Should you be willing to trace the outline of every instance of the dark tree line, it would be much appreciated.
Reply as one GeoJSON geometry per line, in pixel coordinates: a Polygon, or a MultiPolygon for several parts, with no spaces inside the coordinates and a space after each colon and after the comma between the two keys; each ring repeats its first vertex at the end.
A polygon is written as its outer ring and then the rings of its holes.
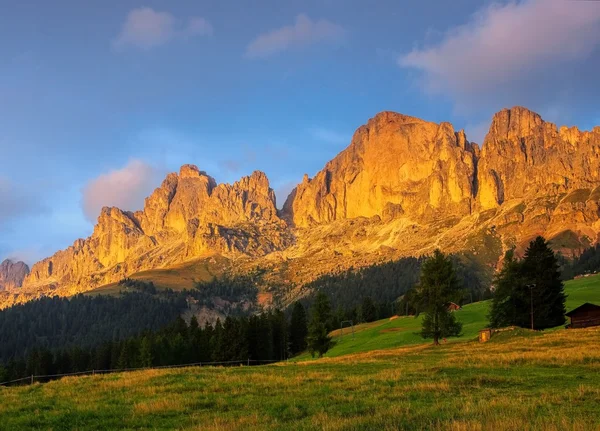
{"type": "MultiPolygon", "coordinates": [[[[423,263],[428,257],[410,257],[335,274],[324,275],[303,287],[327,294],[331,301],[334,328],[338,328],[342,321],[351,320],[355,323],[368,322],[397,315],[412,315],[417,312],[414,287],[419,283],[423,263]]],[[[454,268],[458,286],[460,286],[460,295],[456,296],[455,301],[460,304],[475,302],[491,298],[492,294],[490,288],[493,270],[481,264],[473,256],[460,254],[447,256],[454,268]]],[[[316,298],[316,293],[302,300],[303,304],[309,309],[316,298]]]]}
{"type": "Polygon", "coordinates": [[[77,348],[86,349],[106,341],[116,341],[136,335],[146,330],[155,331],[167,325],[175,319],[187,305],[184,295],[166,292],[161,297],[137,292],[129,292],[118,297],[106,296],[90,296],[78,295],[71,298],[45,297],[0,311],[0,364],[13,359],[21,359],[29,354],[34,347],[53,351],[68,348],[77,348]]]}
{"type": "Polygon", "coordinates": [[[306,349],[307,326],[304,309],[299,305],[293,314],[295,318],[289,323],[282,311],[275,310],[247,317],[228,317],[223,321],[217,320],[215,324],[201,327],[194,316],[188,325],[179,315],[172,323],[157,331],[146,331],[139,335],[116,341],[107,341],[88,348],[77,346],[54,350],[44,347],[33,347],[23,359],[11,360],[0,366],[0,382],[31,375],[43,375],[62,374],[92,370],[111,370],[194,363],[229,362],[257,364],[263,361],[281,361],[306,349]]]}
{"type": "Polygon", "coordinates": [[[566,259],[564,256],[559,255],[557,256],[560,267],[561,265],[562,279],[565,280],[569,280],[579,275],[594,273],[600,271],[600,244],[597,244],[587,249],[579,256],[571,260],[566,259]]]}

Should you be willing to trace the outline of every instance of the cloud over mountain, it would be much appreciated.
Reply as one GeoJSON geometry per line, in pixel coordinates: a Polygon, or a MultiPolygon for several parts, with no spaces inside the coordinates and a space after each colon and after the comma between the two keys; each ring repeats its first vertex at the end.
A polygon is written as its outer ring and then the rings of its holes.
{"type": "Polygon", "coordinates": [[[262,34],[257,37],[247,46],[246,53],[246,57],[251,58],[267,57],[290,49],[298,48],[321,43],[337,43],[343,39],[345,31],[341,26],[330,21],[323,19],[313,20],[308,16],[304,14],[300,14],[296,17],[295,24],[281,27],[262,34]]]}
{"type": "Polygon", "coordinates": [[[87,183],[82,192],[82,207],[87,220],[94,222],[97,218],[103,206],[115,206],[127,210],[137,210],[143,207],[144,199],[155,188],[159,185],[160,179],[163,174],[160,170],[140,160],[132,160],[124,167],[101,175],[87,183]]]}
{"type": "Polygon", "coordinates": [[[194,36],[205,36],[213,34],[213,27],[205,18],[199,17],[194,17],[190,18],[185,22],[178,21],[170,12],[160,12],[148,7],[142,7],[130,11],[124,23],[120,33],[113,42],[113,47],[118,50],[130,47],[146,50],[165,44],[177,38],[188,38],[194,36]]]}
{"type": "Polygon", "coordinates": [[[445,94],[453,98],[460,109],[477,108],[493,97],[495,105],[512,104],[536,104],[549,110],[572,90],[577,91],[576,85],[594,87],[591,74],[583,75],[584,81],[574,71],[590,58],[598,58],[598,48],[600,44],[600,4],[596,2],[572,2],[557,0],[530,0],[521,2],[511,2],[503,5],[493,4],[476,12],[466,24],[451,28],[439,42],[428,47],[416,48],[400,57],[397,62],[401,67],[415,69],[421,72],[422,84],[430,94],[445,94]],[[570,90],[564,93],[556,91],[557,84],[564,81],[565,70],[570,78],[580,82],[567,84],[570,90]]]}

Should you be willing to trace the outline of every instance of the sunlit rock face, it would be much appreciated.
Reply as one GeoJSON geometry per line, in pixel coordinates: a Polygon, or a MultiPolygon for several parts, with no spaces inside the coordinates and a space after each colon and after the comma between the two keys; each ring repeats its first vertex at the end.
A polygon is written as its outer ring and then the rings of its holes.
{"type": "Polygon", "coordinates": [[[489,132],[484,141],[478,165],[479,201],[481,208],[492,208],[500,205],[505,201],[530,195],[555,195],[583,188],[595,188],[600,180],[600,158],[600,128],[596,127],[592,132],[581,132],[575,127],[561,127],[559,131],[554,124],[543,121],[539,115],[521,107],[503,110],[494,116],[489,132]]]}
{"type": "Polygon", "coordinates": [[[24,279],[29,271],[29,267],[22,261],[14,262],[9,259],[5,259],[0,265],[0,291],[16,289],[21,286],[24,279]]]}
{"type": "Polygon", "coordinates": [[[285,222],[278,217],[275,202],[275,195],[265,174],[257,171],[233,184],[217,184],[213,178],[191,165],[183,165],[178,174],[171,173],[145,202],[144,210],[134,213],[114,208],[103,208],[92,235],[84,240],[78,240],[70,247],[34,265],[30,274],[24,281],[24,287],[53,285],[72,292],[87,290],[99,285],[116,281],[127,274],[146,269],[151,269],[181,262],[210,253],[237,254],[260,256],[286,247],[292,239],[285,222]]]}
{"type": "Polygon", "coordinates": [[[470,212],[474,189],[476,146],[467,141],[463,131],[456,132],[450,123],[437,124],[391,112],[382,112],[356,131],[350,146],[330,162],[312,179],[307,178],[292,192],[283,209],[289,218],[298,228],[347,218],[395,215],[402,215],[419,219],[434,217],[439,214],[466,215],[470,212]]]}
{"type": "MultiPolygon", "coordinates": [[[[220,255],[240,263],[232,266],[239,272],[258,267],[270,268],[268,274],[282,284],[299,285],[321,274],[411,255],[424,255],[438,247],[448,252],[467,252],[486,265],[495,266],[509,247],[520,253],[535,235],[545,235],[555,249],[570,256],[599,241],[600,223],[600,126],[588,131],[556,126],[523,107],[516,107],[496,113],[481,148],[447,122],[438,124],[392,112],[382,112],[357,129],[349,146],[312,178],[306,175],[287,199],[281,213],[276,210],[275,195],[265,174],[257,171],[233,184],[220,184],[193,165],[183,165],[178,173],[171,173],[145,201],[144,210],[133,213],[116,208],[103,208],[92,235],[34,265],[18,294],[0,294],[0,307],[44,294],[68,295],[89,290],[143,270],[167,268],[205,256],[220,255]]],[[[18,276],[11,286],[20,286],[18,276]]]]}

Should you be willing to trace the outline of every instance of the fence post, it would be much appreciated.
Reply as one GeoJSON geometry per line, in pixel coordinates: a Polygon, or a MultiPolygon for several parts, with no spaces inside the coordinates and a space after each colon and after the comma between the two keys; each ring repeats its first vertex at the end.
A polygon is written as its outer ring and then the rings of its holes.
{"type": "Polygon", "coordinates": [[[34,382],[34,376],[32,373],[31,378],[31,384],[35,383],[34,382]]]}
{"type": "Polygon", "coordinates": [[[248,362],[247,363],[249,367],[250,365],[250,360],[248,357],[248,362]]]}
{"type": "Polygon", "coordinates": [[[93,376],[95,376],[95,368],[93,371],[93,376]]]}

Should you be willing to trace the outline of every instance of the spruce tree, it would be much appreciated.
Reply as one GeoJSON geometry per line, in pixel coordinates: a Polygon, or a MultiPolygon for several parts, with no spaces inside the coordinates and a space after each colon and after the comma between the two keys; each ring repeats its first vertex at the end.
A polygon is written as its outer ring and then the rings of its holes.
{"type": "Polygon", "coordinates": [[[539,236],[530,243],[522,263],[523,273],[530,290],[530,298],[533,298],[533,329],[543,329],[562,325],[565,321],[565,305],[566,297],[557,258],[543,237],[539,236]]]}
{"type": "Polygon", "coordinates": [[[463,325],[455,319],[455,315],[448,308],[449,302],[457,300],[462,294],[451,260],[439,250],[435,250],[434,255],[423,264],[420,282],[416,287],[415,295],[418,303],[418,311],[426,313],[423,321],[421,334],[423,338],[433,338],[434,344],[439,344],[439,339],[450,336],[459,336],[463,325]]]}
{"type": "Polygon", "coordinates": [[[377,310],[373,301],[369,296],[363,298],[362,307],[362,317],[365,322],[374,322],[377,318],[377,310]]]}
{"type": "Polygon", "coordinates": [[[306,349],[306,339],[308,332],[308,326],[306,312],[304,307],[299,301],[294,304],[290,322],[290,333],[289,337],[290,343],[290,350],[292,354],[298,354],[306,349]]]}
{"type": "Polygon", "coordinates": [[[502,271],[497,275],[495,283],[496,287],[490,315],[490,326],[497,327],[513,325],[527,328],[544,329],[564,324],[565,304],[566,298],[559,268],[558,259],[543,237],[539,236],[527,247],[524,258],[520,261],[516,260],[511,253],[507,253],[502,271]]]}
{"type": "Polygon", "coordinates": [[[525,283],[522,278],[522,265],[514,256],[514,250],[508,250],[505,255],[502,268],[495,278],[494,284],[495,289],[489,316],[490,326],[494,328],[498,328],[521,323],[517,326],[522,326],[523,322],[518,320],[520,315],[527,314],[526,309],[528,306],[523,295],[525,283]]]}
{"type": "Polygon", "coordinates": [[[308,331],[307,343],[309,351],[314,358],[315,353],[320,357],[330,349],[332,345],[332,340],[328,333],[331,331],[331,322],[332,318],[331,311],[331,307],[329,299],[323,292],[319,292],[311,309],[311,319],[308,331]]]}

